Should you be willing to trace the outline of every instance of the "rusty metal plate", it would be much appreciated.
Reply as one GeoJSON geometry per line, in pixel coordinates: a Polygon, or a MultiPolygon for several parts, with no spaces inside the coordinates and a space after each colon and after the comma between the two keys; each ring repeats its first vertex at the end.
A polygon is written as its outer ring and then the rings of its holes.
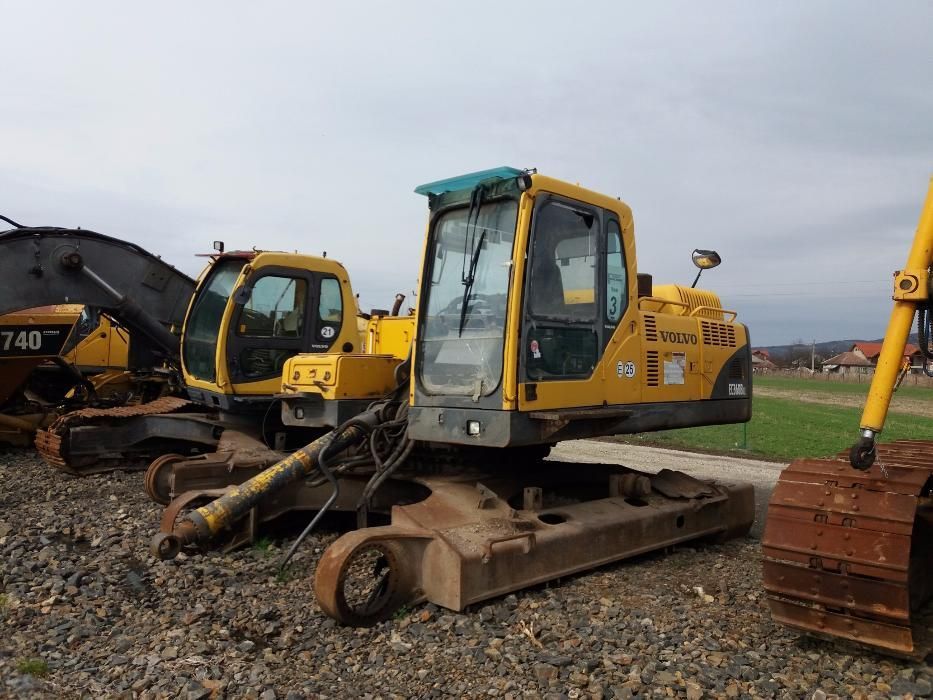
{"type": "Polygon", "coordinates": [[[821,636],[825,635],[844,639],[878,648],[892,654],[913,658],[919,657],[923,653],[916,649],[911,628],[906,625],[894,625],[853,616],[830,612],[787,601],[773,599],[769,600],[773,619],[786,626],[821,636]]]}
{"type": "Polygon", "coordinates": [[[830,515],[829,522],[850,527],[909,535],[912,530],[917,500],[914,496],[866,490],[858,488],[842,488],[833,486],[791,482],[780,482],[774,487],[770,507],[778,509],[783,517],[792,517],[813,522],[813,511],[821,511],[830,515]]]}
{"type": "Polygon", "coordinates": [[[830,608],[847,609],[905,624],[910,620],[909,594],[906,585],[883,581],[870,580],[773,560],[764,560],[764,584],[767,591],[781,596],[814,602],[830,608]]]}
{"type": "Polygon", "coordinates": [[[910,557],[910,537],[893,533],[875,532],[826,524],[783,518],[777,513],[769,513],[762,545],[765,555],[774,559],[786,559],[806,564],[815,558],[821,559],[825,568],[838,568],[840,564],[846,564],[851,573],[897,581],[906,581],[910,557]]]}
{"type": "MultiPolygon", "coordinates": [[[[639,498],[613,494],[612,476],[621,473],[619,467],[606,465],[573,465],[550,462],[539,471],[477,479],[423,477],[418,480],[432,490],[429,497],[419,502],[393,508],[391,526],[361,529],[341,537],[325,551],[318,565],[314,586],[323,610],[346,624],[369,624],[387,614],[387,607],[425,599],[453,610],[462,610],[466,605],[625,558],[699,538],[741,536],[748,531],[754,516],[754,491],[750,484],[710,484],[683,480],[684,488],[712,494],[693,498],[666,496],[656,488],[639,498]],[[384,602],[375,605],[364,599],[361,609],[348,605],[345,587],[356,556],[378,550],[384,586],[372,594],[384,602]],[[536,510],[520,510],[526,488],[541,489],[544,500],[534,499],[536,510]],[[574,499],[583,484],[591,496],[574,499]]],[[[665,485],[679,482],[673,476],[665,485]]]]}
{"type": "Polygon", "coordinates": [[[681,472],[668,469],[663,469],[655,475],[649,477],[652,488],[671,498],[695,498],[715,495],[715,490],[707,483],[681,472]]]}

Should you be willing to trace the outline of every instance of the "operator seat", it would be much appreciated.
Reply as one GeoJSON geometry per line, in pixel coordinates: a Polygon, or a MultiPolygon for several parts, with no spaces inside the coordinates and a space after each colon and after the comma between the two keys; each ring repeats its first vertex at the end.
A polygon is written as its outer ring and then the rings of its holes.
{"type": "Polygon", "coordinates": [[[533,256],[531,293],[532,291],[532,312],[547,315],[562,315],[565,311],[565,299],[561,272],[552,252],[548,252],[542,255],[533,256]]]}

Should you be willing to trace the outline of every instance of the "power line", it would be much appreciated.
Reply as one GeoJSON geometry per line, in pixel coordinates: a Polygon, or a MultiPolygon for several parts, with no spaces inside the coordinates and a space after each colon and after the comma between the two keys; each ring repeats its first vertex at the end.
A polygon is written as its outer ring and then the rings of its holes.
{"type": "Polygon", "coordinates": [[[735,298],[768,298],[775,297],[798,298],[852,299],[877,299],[890,300],[890,291],[886,296],[884,292],[867,294],[865,293],[836,293],[802,292],[798,293],[792,292],[780,292],[742,293],[727,293],[718,294],[718,296],[730,299],[735,298]]]}
{"type": "Polygon", "coordinates": [[[711,283],[710,288],[715,287],[716,289],[733,287],[740,288],[783,287],[817,286],[824,287],[850,286],[854,285],[869,284],[881,286],[885,282],[877,280],[861,280],[829,281],[825,280],[813,281],[785,282],[753,283],[749,283],[727,282],[720,285],[711,283]]]}

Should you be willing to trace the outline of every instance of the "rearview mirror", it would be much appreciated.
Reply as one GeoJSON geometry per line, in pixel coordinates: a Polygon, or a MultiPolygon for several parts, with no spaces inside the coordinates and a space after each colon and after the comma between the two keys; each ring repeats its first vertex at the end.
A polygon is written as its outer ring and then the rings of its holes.
{"type": "Polygon", "coordinates": [[[695,249],[692,254],[692,258],[694,265],[700,269],[690,288],[695,288],[703,271],[707,269],[715,268],[721,263],[721,259],[719,255],[716,251],[710,250],[695,249]]]}
{"type": "Polygon", "coordinates": [[[721,263],[721,258],[717,252],[712,250],[707,250],[695,249],[692,254],[693,263],[702,270],[715,268],[721,263]]]}

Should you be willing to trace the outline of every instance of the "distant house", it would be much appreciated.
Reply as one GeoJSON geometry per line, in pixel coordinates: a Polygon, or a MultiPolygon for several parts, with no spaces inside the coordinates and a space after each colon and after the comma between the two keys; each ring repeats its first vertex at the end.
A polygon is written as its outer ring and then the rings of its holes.
{"type": "Polygon", "coordinates": [[[754,373],[758,373],[772,371],[778,368],[776,364],[767,359],[765,359],[760,356],[753,353],[751,358],[752,362],[752,369],[754,373]]]}
{"type": "Polygon", "coordinates": [[[777,369],[777,365],[771,361],[769,352],[765,349],[753,349],[751,359],[753,372],[759,373],[777,369]]]}
{"type": "MultiPolygon", "coordinates": [[[[882,343],[876,342],[856,342],[849,351],[868,360],[872,366],[876,366],[882,349],[882,343]]],[[[910,343],[905,345],[904,355],[904,359],[910,361],[911,369],[912,373],[919,373],[923,370],[924,359],[918,346],[910,343]]]]}
{"type": "Polygon", "coordinates": [[[872,374],[874,370],[873,364],[861,353],[853,351],[847,351],[827,359],[822,364],[822,369],[823,373],[852,375],[861,374],[872,374]]]}

